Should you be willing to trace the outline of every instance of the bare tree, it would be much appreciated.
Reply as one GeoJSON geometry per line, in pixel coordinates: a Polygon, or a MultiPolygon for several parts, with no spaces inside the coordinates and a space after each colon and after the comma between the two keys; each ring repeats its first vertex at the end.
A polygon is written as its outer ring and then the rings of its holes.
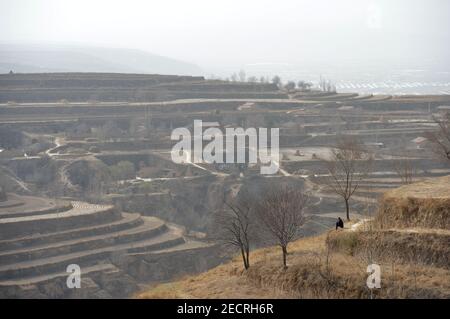
{"type": "Polygon", "coordinates": [[[293,81],[288,81],[288,83],[284,86],[287,91],[290,91],[295,89],[296,85],[297,84],[293,81]]]}
{"type": "Polygon", "coordinates": [[[252,240],[253,226],[254,228],[253,220],[251,217],[253,202],[248,193],[242,194],[242,192],[238,198],[231,202],[224,200],[224,204],[227,209],[216,214],[215,219],[216,233],[214,236],[216,240],[228,246],[236,248],[240,251],[245,269],[250,268],[250,247],[252,240]]]}
{"type": "Polygon", "coordinates": [[[438,124],[438,129],[436,132],[428,133],[426,136],[433,146],[434,152],[441,157],[447,160],[450,160],[450,112],[446,112],[441,118],[433,117],[434,121],[438,124]]]}
{"type": "Polygon", "coordinates": [[[281,78],[277,75],[275,75],[272,79],[272,83],[276,85],[278,87],[280,87],[282,82],[281,83],[281,78]]]}
{"type": "Polygon", "coordinates": [[[411,160],[411,159],[406,156],[404,156],[400,159],[396,160],[393,161],[393,166],[396,173],[400,178],[402,183],[405,184],[409,184],[413,183],[415,175],[417,174],[417,171],[414,165],[411,160]]]}
{"type": "Polygon", "coordinates": [[[372,158],[364,148],[362,144],[354,137],[350,136],[340,136],[337,141],[336,147],[331,151],[331,155],[329,159],[325,159],[326,167],[329,174],[328,187],[335,193],[344,199],[346,210],[346,216],[347,220],[350,220],[350,216],[349,201],[360,185],[361,181],[366,177],[369,172],[371,166],[372,158]]]}
{"type": "Polygon", "coordinates": [[[245,82],[246,80],[246,75],[245,71],[241,69],[241,71],[240,69],[238,76],[239,74],[239,79],[241,82],[245,82]]]}
{"type": "Polygon", "coordinates": [[[334,84],[331,81],[324,78],[320,77],[319,84],[320,89],[325,92],[335,93],[336,92],[336,88],[334,84]]]}
{"type": "Polygon", "coordinates": [[[298,234],[300,227],[305,223],[305,216],[304,212],[307,204],[307,195],[300,191],[290,186],[281,186],[265,192],[263,197],[260,200],[256,209],[257,216],[271,236],[275,239],[282,250],[283,262],[284,267],[287,268],[287,248],[289,243],[295,239],[298,234]]]}
{"type": "Polygon", "coordinates": [[[302,80],[299,80],[297,84],[298,88],[302,91],[306,91],[310,90],[311,86],[312,88],[312,83],[306,82],[302,80]]]}

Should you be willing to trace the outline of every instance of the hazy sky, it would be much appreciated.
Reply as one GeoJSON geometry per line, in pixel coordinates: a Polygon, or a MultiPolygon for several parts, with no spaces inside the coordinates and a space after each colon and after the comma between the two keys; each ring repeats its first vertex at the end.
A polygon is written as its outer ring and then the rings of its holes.
{"type": "Polygon", "coordinates": [[[0,43],[23,43],[86,44],[100,46],[135,48],[196,63],[202,66],[229,66],[259,63],[313,63],[327,59],[331,62],[349,60],[373,61],[383,59],[399,61],[411,59],[447,59],[450,36],[450,0],[280,0],[275,1],[257,0],[253,1],[239,0],[166,0],[160,1],[142,0],[0,0],[0,43]]]}

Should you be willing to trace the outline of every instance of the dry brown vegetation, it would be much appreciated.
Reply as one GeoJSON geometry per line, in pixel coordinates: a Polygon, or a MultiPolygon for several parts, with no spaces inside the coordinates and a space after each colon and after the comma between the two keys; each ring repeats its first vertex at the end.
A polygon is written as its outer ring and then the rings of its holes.
{"type": "Polygon", "coordinates": [[[450,269],[450,231],[415,228],[406,230],[402,229],[379,230],[347,232],[331,234],[327,242],[333,251],[339,251],[354,256],[365,257],[370,250],[373,259],[394,262],[400,262],[424,266],[429,265],[450,269]]]}
{"type": "Polygon", "coordinates": [[[436,180],[407,185],[387,193],[382,200],[378,215],[374,221],[364,221],[355,227],[350,223],[346,223],[346,229],[339,231],[332,230],[319,236],[301,239],[290,244],[288,268],[283,268],[279,263],[280,253],[276,246],[252,251],[254,263],[248,270],[242,270],[238,256],[230,262],[199,275],[186,277],[176,282],[156,285],[137,295],[138,298],[446,298],[450,298],[450,231],[448,226],[450,202],[450,176],[436,180]],[[367,276],[367,266],[373,262],[381,266],[381,289],[369,290],[366,284],[367,276]]]}
{"type": "Polygon", "coordinates": [[[415,183],[411,185],[407,185],[391,190],[385,194],[390,197],[405,198],[437,198],[450,199],[450,176],[445,176],[438,178],[432,178],[419,182],[415,183]]]}
{"type": "Polygon", "coordinates": [[[380,208],[375,220],[378,227],[383,229],[390,228],[414,228],[412,227],[427,228],[450,229],[450,176],[429,180],[404,186],[385,193],[380,203],[380,208]]]}
{"type": "MultiPolygon", "coordinates": [[[[138,298],[370,298],[370,292],[366,285],[367,273],[366,274],[367,260],[358,256],[353,256],[347,252],[327,249],[327,233],[319,236],[302,239],[291,244],[289,262],[289,266],[286,270],[279,264],[280,252],[276,247],[260,249],[253,253],[254,263],[247,271],[243,271],[239,258],[197,276],[190,276],[175,282],[157,285],[137,295],[138,298]]],[[[382,288],[374,292],[374,298],[450,298],[450,270],[431,266],[420,266],[415,264],[376,260],[382,268],[382,288]]]]}

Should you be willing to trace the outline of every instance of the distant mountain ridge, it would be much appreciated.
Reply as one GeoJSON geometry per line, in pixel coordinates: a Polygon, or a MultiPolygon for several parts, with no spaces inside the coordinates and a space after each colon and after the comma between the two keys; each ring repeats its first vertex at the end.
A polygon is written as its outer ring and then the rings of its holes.
{"type": "Polygon", "coordinates": [[[202,75],[203,71],[200,67],[194,64],[170,58],[149,53],[141,50],[108,48],[72,46],[30,45],[16,45],[0,44],[0,73],[7,73],[11,70],[18,73],[68,72],[87,72],[132,73],[164,74],[175,75],[202,75]]]}

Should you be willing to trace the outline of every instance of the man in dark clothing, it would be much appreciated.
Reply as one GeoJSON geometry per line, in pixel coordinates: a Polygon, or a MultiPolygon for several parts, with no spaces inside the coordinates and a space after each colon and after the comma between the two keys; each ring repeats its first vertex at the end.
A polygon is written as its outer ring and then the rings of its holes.
{"type": "Polygon", "coordinates": [[[338,218],[338,219],[336,223],[336,231],[340,226],[340,228],[344,228],[344,224],[342,219],[339,217],[338,218]]]}

